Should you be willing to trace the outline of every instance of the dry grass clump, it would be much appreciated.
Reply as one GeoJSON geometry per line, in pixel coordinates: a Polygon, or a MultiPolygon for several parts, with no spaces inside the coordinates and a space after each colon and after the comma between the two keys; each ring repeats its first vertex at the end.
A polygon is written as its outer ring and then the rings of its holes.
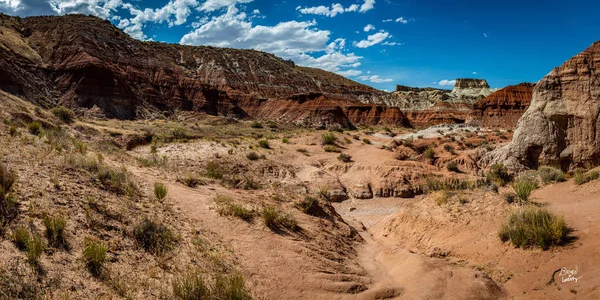
{"type": "Polygon", "coordinates": [[[254,217],[254,211],[234,202],[233,198],[223,195],[217,195],[214,200],[217,206],[217,212],[222,216],[234,216],[239,218],[245,221],[250,222],[254,217]]]}
{"type": "Polygon", "coordinates": [[[258,129],[262,129],[263,127],[262,123],[257,121],[256,121],[251,124],[251,128],[258,129]]]}
{"type": "Polygon", "coordinates": [[[335,145],[338,140],[336,136],[332,133],[330,132],[326,134],[323,134],[321,137],[321,144],[324,145],[335,145]]]}
{"type": "Polygon", "coordinates": [[[352,162],[352,156],[347,154],[341,153],[340,154],[338,157],[338,161],[339,160],[346,163],[352,162]]]}
{"type": "Polygon", "coordinates": [[[529,198],[531,194],[534,190],[538,188],[537,183],[527,180],[520,180],[516,182],[515,182],[512,187],[515,192],[516,196],[520,201],[521,203],[525,203],[529,202],[529,198]]]}
{"type": "Polygon", "coordinates": [[[597,179],[599,178],[599,173],[595,171],[593,171],[585,173],[581,171],[577,171],[574,175],[574,181],[577,185],[581,185],[597,179]]]}
{"type": "Polygon", "coordinates": [[[461,171],[459,170],[457,164],[455,162],[451,162],[449,163],[448,163],[446,167],[448,171],[452,172],[456,172],[457,173],[461,171]]]}
{"type": "Polygon", "coordinates": [[[564,182],[566,179],[564,172],[562,170],[552,167],[547,166],[543,166],[538,169],[538,173],[542,180],[545,184],[552,182],[564,182]]]}
{"type": "Polygon", "coordinates": [[[15,196],[12,193],[15,184],[17,180],[17,173],[13,170],[9,170],[4,164],[0,163],[0,233],[2,233],[5,226],[11,222],[17,217],[18,213],[18,203],[15,196]]]}
{"type": "Polygon", "coordinates": [[[75,114],[72,110],[62,106],[52,108],[51,112],[62,121],[67,124],[72,124],[75,120],[75,114]]]}
{"type": "Polygon", "coordinates": [[[325,152],[336,153],[341,153],[341,150],[335,146],[329,145],[327,145],[323,147],[323,149],[325,152]]]}
{"type": "Polygon", "coordinates": [[[206,176],[213,179],[223,179],[223,172],[221,167],[218,163],[214,161],[209,161],[206,167],[206,176]]]}
{"type": "Polygon", "coordinates": [[[448,192],[444,190],[445,191],[439,191],[437,192],[433,195],[435,203],[439,206],[440,206],[444,205],[448,203],[451,196],[448,192]]]}
{"type": "Polygon", "coordinates": [[[507,168],[502,164],[496,164],[491,167],[491,168],[488,174],[487,175],[487,179],[490,181],[495,183],[500,186],[503,186],[512,181],[512,177],[508,172],[507,168]]]}
{"type": "Polygon", "coordinates": [[[34,121],[27,125],[27,127],[29,132],[33,135],[39,136],[42,132],[42,127],[41,123],[37,121],[34,121]]]}
{"type": "Polygon", "coordinates": [[[206,181],[197,176],[193,174],[187,174],[181,177],[177,177],[177,182],[179,182],[191,188],[194,188],[200,185],[206,185],[206,181]]]}
{"type": "Polygon", "coordinates": [[[547,249],[551,246],[559,246],[566,242],[569,230],[563,217],[554,215],[544,208],[529,206],[515,210],[509,215],[508,222],[503,225],[499,232],[499,238],[504,242],[510,241],[513,246],[522,248],[537,247],[547,249]]]}
{"type": "Polygon", "coordinates": [[[270,144],[268,140],[260,140],[259,143],[259,147],[266,149],[271,149],[271,148],[270,144]]]}
{"type": "Polygon", "coordinates": [[[100,241],[95,239],[86,239],[86,244],[82,254],[86,266],[92,275],[96,276],[100,276],[102,272],[106,258],[108,247],[100,241]]]}
{"type": "Polygon", "coordinates": [[[483,186],[484,182],[476,179],[470,180],[455,178],[446,178],[434,176],[427,176],[426,178],[425,187],[427,192],[440,191],[473,190],[483,186]]]}
{"type": "Polygon", "coordinates": [[[251,152],[246,155],[246,156],[248,160],[253,161],[255,161],[261,158],[260,157],[256,152],[251,152]]]}
{"type": "Polygon", "coordinates": [[[165,225],[157,221],[152,220],[146,217],[145,217],[133,228],[133,235],[140,246],[149,252],[156,255],[160,255],[169,251],[174,248],[177,242],[177,239],[173,232],[165,225]]]}
{"type": "Polygon", "coordinates": [[[163,183],[156,182],[155,184],[154,182],[154,194],[157,199],[158,200],[160,201],[164,200],[167,195],[168,191],[168,190],[167,186],[163,183]]]}
{"type": "Polygon", "coordinates": [[[66,232],[67,218],[63,215],[58,215],[54,216],[47,216],[43,218],[43,223],[46,229],[46,236],[50,245],[53,247],[60,248],[60,247],[67,248],[68,244],[66,237],[66,232]]]}
{"type": "Polygon", "coordinates": [[[322,210],[320,206],[319,207],[319,203],[318,199],[310,196],[306,196],[303,200],[296,203],[295,206],[297,208],[301,211],[307,214],[315,216],[318,216],[322,210]]]}
{"type": "Polygon", "coordinates": [[[428,159],[434,159],[435,157],[435,150],[433,148],[429,147],[423,152],[423,156],[428,159]]]}
{"type": "Polygon", "coordinates": [[[245,287],[245,281],[242,275],[238,274],[223,275],[219,274],[215,279],[213,284],[211,285],[206,284],[204,279],[199,271],[191,271],[173,280],[172,288],[175,298],[185,300],[210,299],[244,300],[252,299],[245,287]]]}
{"type": "Polygon", "coordinates": [[[114,169],[104,165],[101,165],[99,169],[97,174],[97,178],[106,190],[111,191],[119,195],[126,195],[130,197],[133,197],[139,194],[139,190],[136,184],[129,179],[129,174],[127,170],[124,166],[119,169],[114,169]]]}
{"type": "Polygon", "coordinates": [[[297,230],[298,226],[297,222],[293,215],[289,214],[285,214],[281,212],[281,211],[274,207],[269,206],[262,209],[262,217],[265,225],[272,230],[278,230],[284,228],[291,230],[297,230]]]}

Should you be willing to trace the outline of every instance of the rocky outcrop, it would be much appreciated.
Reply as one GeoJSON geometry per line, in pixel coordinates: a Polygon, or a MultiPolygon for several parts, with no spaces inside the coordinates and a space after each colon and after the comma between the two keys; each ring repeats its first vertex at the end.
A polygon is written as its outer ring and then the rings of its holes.
{"type": "Polygon", "coordinates": [[[486,80],[482,79],[462,79],[458,78],[460,79],[456,79],[455,87],[452,91],[453,96],[457,98],[457,102],[469,104],[472,104],[494,92],[489,86],[486,80]]]}
{"type": "Polygon", "coordinates": [[[560,166],[564,169],[570,169],[589,163],[597,166],[600,160],[600,40],[584,51],[553,70],[538,83],[534,89],[530,107],[519,120],[511,143],[484,156],[479,163],[485,168],[495,163],[502,163],[516,171],[528,168],[536,168],[541,165],[555,165],[560,166]]]}
{"type": "MultiPolygon", "coordinates": [[[[109,118],[133,119],[185,111],[193,111],[239,118],[246,117],[300,121],[318,126],[337,123],[348,128],[352,123],[344,112],[345,107],[359,105],[363,102],[377,102],[388,94],[322,70],[297,66],[293,63],[261,51],[187,46],[134,40],[108,22],[91,16],[73,15],[54,17],[34,17],[21,19],[0,14],[0,89],[19,96],[46,107],[65,105],[83,113],[91,108],[109,118]],[[314,93],[321,95],[327,100],[313,98],[307,102],[293,95],[309,95],[314,93]],[[287,114],[275,115],[271,110],[287,114]],[[329,106],[317,107],[321,104],[333,104],[329,106]]],[[[382,117],[374,117],[379,113],[384,119],[400,115],[396,113],[388,113],[380,108],[372,107],[366,117],[352,117],[359,122],[380,121],[382,117]]]]}
{"type": "Polygon", "coordinates": [[[451,104],[453,103],[440,102],[429,108],[421,110],[403,110],[410,123],[413,127],[420,128],[443,124],[460,124],[465,122],[472,110],[472,107],[468,104],[461,103],[451,104]]]}
{"type": "Polygon", "coordinates": [[[520,83],[522,84],[507,87],[495,92],[487,97],[477,102],[473,105],[473,109],[466,123],[492,128],[514,129],[519,119],[528,108],[532,99],[532,95],[535,84],[531,83],[520,83]]]}

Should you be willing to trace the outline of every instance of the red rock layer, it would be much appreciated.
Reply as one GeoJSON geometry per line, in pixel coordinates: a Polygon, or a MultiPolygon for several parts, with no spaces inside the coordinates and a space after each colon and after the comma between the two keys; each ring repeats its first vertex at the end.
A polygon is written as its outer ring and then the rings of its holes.
{"type": "Polygon", "coordinates": [[[456,124],[465,123],[465,122],[471,111],[471,105],[463,103],[453,104],[444,102],[440,102],[431,107],[423,110],[405,110],[403,111],[412,126],[418,128],[422,128],[442,124],[456,124]]]}
{"type": "MultiPolygon", "coordinates": [[[[23,97],[48,108],[58,104],[81,110],[98,108],[106,117],[126,119],[144,118],[157,112],[197,111],[226,116],[283,119],[314,119],[316,123],[346,122],[338,114],[344,115],[343,107],[360,104],[359,100],[385,96],[385,93],[335,74],[317,69],[298,67],[271,54],[250,50],[226,49],[210,47],[197,47],[136,41],[106,21],[93,17],[78,15],[55,17],[35,17],[22,19],[0,15],[0,89],[23,97]],[[317,107],[321,102],[301,103],[288,97],[297,94],[309,94],[314,91],[338,102],[338,108],[317,107]],[[279,116],[272,112],[284,112],[286,116],[279,116]],[[331,116],[330,120],[321,120],[326,116],[331,116]]],[[[360,122],[379,119],[352,117],[360,122]]],[[[397,114],[385,114],[384,118],[401,115],[397,114]]]]}
{"type": "Polygon", "coordinates": [[[507,87],[502,89],[479,101],[473,105],[473,110],[469,117],[468,122],[486,127],[497,128],[514,129],[519,119],[530,105],[535,84],[529,83],[520,83],[522,84],[507,87]]]}

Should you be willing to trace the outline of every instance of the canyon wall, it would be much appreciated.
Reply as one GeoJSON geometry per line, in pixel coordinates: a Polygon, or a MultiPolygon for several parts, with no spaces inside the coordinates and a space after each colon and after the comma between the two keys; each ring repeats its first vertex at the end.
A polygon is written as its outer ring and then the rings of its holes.
{"type": "Polygon", "coordinates": [[[519,119],[528,108],[532,99],[532,95],[535,84],[531,83],[520,83],[522,84],[507,87],[495,92],[487,97],[477,102],[473,105],[473,109],[466,122],[476,125],[492,128],[514,129],[519,119]]]}

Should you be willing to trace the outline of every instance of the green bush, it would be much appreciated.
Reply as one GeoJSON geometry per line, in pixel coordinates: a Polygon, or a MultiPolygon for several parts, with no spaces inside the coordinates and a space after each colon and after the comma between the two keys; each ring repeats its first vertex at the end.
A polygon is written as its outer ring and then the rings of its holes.
{"type": "Polygon", "coordinates": [[[42,130],[42,126],[40,122],[36,121],[32,121],[27,127],[29,132],[32,134],[37,136],[41,134],[42,130]]]}
{"type": "Polygon", "coordinates": [[[222,169],[221,168],[218,164],[218,163],[214,161],[210,161],[207,165],[206,169],[207,173],[207,177],[215,179],[222,179],[223,177],[222,169]]]}
{"type": "Polygon", "coordinates": [[[513,184],[513,188],[517,197],[521,202],[526,203],[529,201],[529,198],[532,192],[536,189],[537,189],[537,183],[526,180],[519,180],[513,184]]]}
{"type": "Polygon", "coordinates": [[[108,248],[105,244],[95,239],[88,239],[82,254],[86,266],[92,275],[97,276],[101,275],[104,264],[106,260],[106,256],[108,248]]]}
{"type": "Polygon", "coordinates": [[[236,204],[232,198],[227,196],[221,195],[217,195],[214,200],[217,206],[217,212],[222,216],[234,216],[239,218],[245,221],[250,222],[254,218],[254,214],[253,210],[248,209],[243,206],[239,204],[236,204]]]}
{"type": "Polygon", "coordinates": [[[51,112],[62,121],[67,124],[70,124],[74,122],[75,118],[75,114],[72,110],[62,106],[52,108],[51,112]]]}
{"type": "Polygon", "coordinates": [[[149,252],[156,255],[160,255],[173,249],[177,242],[177,239],[171,230],[163,224],[145,217],[133,228],[133,235],[140,246],[149,252]]]}
{"type": "Polygon", "coordinates": [[[22,251],[25,251],[27,247],[28,242],[31,237],[31,236],[29,232],[26,228],[20,226],[16,228],[15,229],[13,233],[13,241],[18,249],[22,251]]]}
{"type": "Polygon", "coordinates": [[[289,144],[290,140],[289,142],[289,138],[285,137],[283,139],[282,137],[282,142],[286,144],[289,144]]]}
{"type": "Polygon", "coordinates": [[[488,174],[487,173],[487,178],[488,180],[497,184],[500,186],[503,186],[512,181],[512,177],[508,172],[506,167],[502,164],[496,164],[491,167],[491,168],[488,174]]]}
{"type": "Polygon", "coordinates": [[[53,217],[49,216],[44,217],[43,222],[46,229],[46,236],[50,245],[54,247],[67,247],[68,245],[66,238],[66,231],[65,233],[66,228],[67,220],[65,216],[61,215],[58,215],[53,217]]]}
{"type": "Polygon", "coordinates": [[[259,146],[262,148],[269,149],[271,149],[270,145],[268,140],[260,140],[259,142],[259,146]]]}
{"type": "Polygon", "coordinates": [[[559,169],[547,166],[543,166],[538,169],[538,172],[543,182],[547,184],[547,183],[554,182],[562,182],[566,180],[565,175],[563,171],[559,169]]]}
{"type": "Polygon", "coordinates": [[[39,259],[43,253],[45,249],[45,247],[41,237],[40,238],[39,234],[33,233],[27,241],[26,250],[27,257],[29,262],[34,265],[38,264],[39,263],[39,259]]]}
{"type": "Polygon", "coordinates": [[[322,145],[335,145],[338,140],[336,136],[334,134],[330,132],[331,133],[323,134],[321,137],[321,141],[322,145]]]}
{"type": "Polygon", "coordinates": [[[326,152],[340,153],[341,151],[340,149],[335,146],[329,145],[327,145],[323,147],[323,150],[326,152]]]}
{"type": "Polygon", "coordinates": [[[255,121],[251,124],[251,128],[259,129],[263,128],[263,126],[261,122],[255,121]]]}
{"type": "Polygon", "coordinates": [[[157,199],[157,200],[161,201],[167,196],[168,190],[167,186],[166,185],[162,183],[157,182],[155,183],[154,184],[154,193],[157,199]]]}
{"type": "Polygon", "coordinates": [[[255,152],[251,152],[246,155],[246,156],[248,160],[253,161],[257,160],[261,157],[255,152]]]}
{"type": "Polygon", "coordinates": [[[365,138],[361,141],[365,144],[370,145],[371,143],[371,141],[369,139],[365,138]]]}
{"type": "Polygon", "coordinates": [[[423,152],[423,156],[428,159],[434,159],[435,157],[435,152],[433,148],[429,147],[423,152]]]}
{"type": "Polygon", "coordinates": [[[342,161],[343,162],[348,163],[352,161],[352,156],[348,155],[349,154],[340,153],[339,157],[338,155],[338,160],[342,161]]]}
{"type": "Polygon", "coordinates": [[[569,230],[563,217],[555,215],[543,208],[531,207],[527,207],[513,211],[510,215],[507,223],[502,226],[499,232],[500,239],[504,242],[510,241],[513,246],[522,248],[533,247],[538,247],[543,249],[547,249],[551,246],[557,246],[562,245],[566,241],[569,230]]]}
{"type": "Polygon", "coordinates": [[[455,162],[451,162],[447,164],[447,167],[446,165],[448,171],[453,172],[460,172],[456,163],[455,162]]]}

